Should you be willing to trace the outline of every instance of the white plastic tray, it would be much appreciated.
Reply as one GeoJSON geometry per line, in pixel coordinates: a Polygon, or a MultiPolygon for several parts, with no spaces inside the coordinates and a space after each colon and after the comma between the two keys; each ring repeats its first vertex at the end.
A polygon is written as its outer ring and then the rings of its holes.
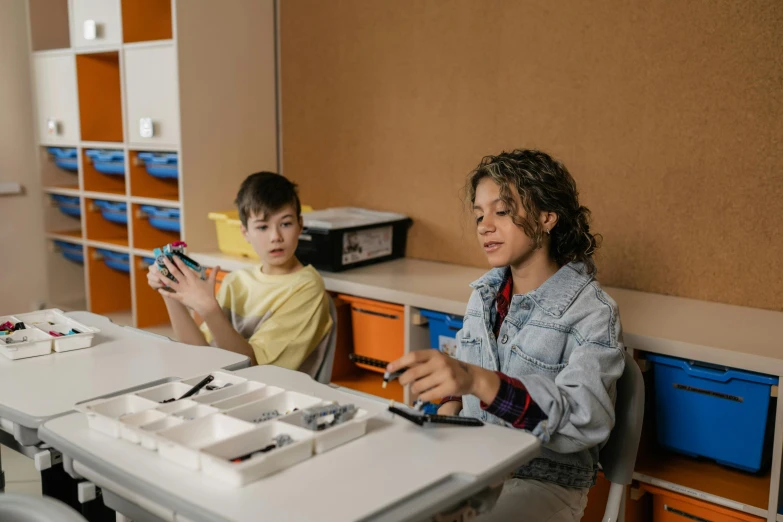
{"type": "Polygon", "coordinates": [[[360,408],[352,419],[320,431],[312,431],[302,424],[302,414],[305,409],[334,403],[323,398],[243,378],[227,372],[216,371],[209,374],[215,378],[210,384],[218,389],[202,391],[188,398],[180,398],[207,375],[169,382],[109,399],[101,399],[78,405],[76,409],[88,415],[88,426],[98,431],[157,452],[161,458],[235,486],[241,486],[331,449],[363,435],[370,415],[360,408]],[[240,456],[259,451],[272,443],[275,437],[282,434],[290,436],[294,442],[253,456],[238,462],[232,461],[240,456]],[[262,421],[258,420],[265,414],[274,411],[279,415],[262,421]]]}
{"type": "Polygon", "coordinates": [[[204,474],[235,486],[241,486],[303,461],[312,456],[312,433],[305,430],[277,422],[271,422],[245,433],[203,448],[201,455],[202,470],[204,474]],[[250,453],[271,443],[275,437],[282,434],[290,435],[294,442],[290,444],[250,458],[242,462],[233,462],[232,459],[250,453]]]}
{"type": "Polygon", "coordinates": [[[53,331],[64,335],[60,337],[52,337],[52,347],[55,352],[63,352],[91,347],[93,340],[94,334],[99,332],[99,329],[82,324],[66,316],[62,310],[56,309],[48,309],[35,312],[15,315],[22,321],[47,333],[53,331]],[[81,333],[67,335],[69,331],[75,330],[81,333]]]}
{"type": "Polygon", "coordinates": [[[190,423],[186,423],[158,433],[159,438],[158,445],[158,451],[162,457],[194,470],[198,470],[200,466],[200,449],[254,429],[253,424],[220,414],[206,416],[190,423]]]}
{"type": "MultiPolygon", "coordinates": [[[[33,328],[28,325],[26,329],[16,331],[9,335],[0,336],[0,352],[8,358],[13,360],[44,355],[51,353],[52,347],[52,337],[39,329],[33,328]],[[9,338],[17,341],[21,341],[26,338],[26,341],[8,344],[4,341],[9,338]]],[[[4,316],[0,318],[0,324],[10,321],[15,324],[23,321],[16,316],[4,316]]]]}
{"type": "Polygon", "coordinates": [[[30,313],[26,313],[0,317],[0,324],[8,321],[14,323],[23,322],[26,328],[7,336],[0,336],[0,353],[13,360],[50,354],[53,349],[56,353],[91,347],[95,333],[100,331],[96,328],[87,326],[71,319],[58,309],[49,309],[30,313]],[[8,344],[1,339],[9,338],[18,340],[26,337],[28,341],[8,344]],[[50,331],[63,335],[59,336],[50,335],[50,331]],[[75,330],[80,333],[68,333],[75,330]]]}
{"type": "MultiPolygon", "coordinates": [[[[352,419],[337,425],[327,428],[322,431],[317,431],[313,432],[313,449],[316,454],[323,453],[357,438],[365,434],[367,425],[368,415],[367,411],[359,408],[352,419]]],[[[280,422],[288,424],[305,429],[302,422],[302,411],[292,414],[280,419],[280,422]]]]}

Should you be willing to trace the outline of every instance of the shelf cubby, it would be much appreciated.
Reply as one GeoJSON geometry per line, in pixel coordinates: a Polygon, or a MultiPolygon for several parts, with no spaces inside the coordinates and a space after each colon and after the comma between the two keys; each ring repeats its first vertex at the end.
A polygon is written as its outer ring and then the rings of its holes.
{"type": "MultiPolygon", "coordinates": [[[[39,148],[39,162],[40,178],[43,186],[49,188],[73,189],[78,191],[79,183],[78,170],[68,170],[59,166],[55,162],[55,158],[48,151],[49,147],[43,146],[39,148]]],[[[75,147],[62,147],[65,148],[77,148],[75,147]]]]}
{"type": "Polygon", "coordinates": [[[119,52],[103,52],[102,53],[76,54],[76,61],[81,135],[82,141],[113,142],[123,142],[122,96],[119,52]]]}
{"type": "MultiPolygon", "coordinates": [[[[54,233],[79,238],[83,237],[81,232],[82,222],[80,216],[74,216],[63,213],[53,199],[52,194],[42,194],[45,199],[44,208],[44,225],[47,233],[54,233]]],[[[81,212],[84,212],[82,207],[81,212]]]]}
{"type": "Polygon", "coordinates": [[[160,199],[174,201],[178,201],[179,195],[178,178],[162,178],[156,177],[148,173],[144,161],[140,160],[138,156],[142,151],[135,151],[130,151],[129,165],[130,175],[130,188],[132,196],[160,199]]]}
{"type": "Polygon", "coordinates": [[[160,247],[173,242],[180,241],[181,235],[179,232],[166,231],[153,227],[150,223],[147,215],[141,209],[144,205],[133,203],[132,208],[133,232],[133,244],[135,248],[150,250],[160,247]]]}
{"type": "Polygon", "coordinates": [[[85,191],[109,193],[115,195],[122,195],[126,194],[126,175],[107,174],[99,172],[95,167],[92,158],[88,157],[87,152],[93,148],[86,148],[82,150],[82,168],[85,191]]]}
{"type": "Polygon", "coordinates": [[[70,47],[70,32],[69,23],[68,0],[28,0],[32,51],[42,51],[58,49],[66,49],[70,47]]]}
{"type": "MultiPolygon", "coordinates": [[[[88,240],[99,241],[104,243],[127,247],[129,243],[128,225],[107,220],[103,215],[100,208],[96,204],[97,199],[89,198],[85,200],[85,213],[86,235],[88,240]]],[[[107,200],[113,203],[118,203],[113,200],[107,200]]]]}
{"type": "Polygon", "coordinates": [[[48,300],[53,306],[66,310],[86,310],[85,274],[84,264],[80,264],[65,258],[59,248],[55,244],[54,240],[48,240],[46,252],[46,267],[49,283],[49,291],[48,300]]]}
{"type": "Polygon", "coordinates": [[[125,43],[132,43],[148,41],[171,39],[173,37],[171,0],[127,0],[122,2],[122,13],[123,39],[125,43]]]}
{"type": "Polygon", "coordinates": [[[137,326],[141,328],[152,326],[156,326],[169,323],[169,318],[165,303],[162,296],[148,285],[147,278],[148,268],[151,260],[144,256],[133,255],[132,260],[132,268],[135,273],[136,321],[137,326]]]}
{"type": "Polygon", "coordinates": [[[131,309],[131,284],[130,273],[117,270],[108,266],[98,249],[94,247],[88,247],[85,256],[85,262],[89,264],[89,281],[90,311],[99,314],[127,311],[131,309]]]}
{"type": "MultiPolygon", "coordinates": [[[[645,407],[644,420],[634,477],[642,483],[647,483],[667,489],[661,482],[670,484],[680,493],[735,509],[742,504],[743,510],[759,516],[768,509],[771,474],[769,467],[756,474],[746,472],[727,466],[719,464],[709,459],[685,455],[666,449],[657,443],[657,415],[653,371],[643,371],[645,386],[645,407]]],[[[641,360],[641,368],[648,369],[648,362],[641,360]]],[[[767,422],[775,423],[774,414],[767,422]]]]}

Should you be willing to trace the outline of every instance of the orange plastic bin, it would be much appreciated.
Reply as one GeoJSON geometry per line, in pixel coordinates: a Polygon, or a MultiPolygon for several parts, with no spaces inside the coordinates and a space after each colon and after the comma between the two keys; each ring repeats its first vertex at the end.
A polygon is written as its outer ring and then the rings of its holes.
{"type": "Polygon", "coordinates": [[[764,519],[738,511],[652,486],[645,485],[644,489],[653,495],[653,522],[677,522],[690,521],[729,522],[764,522],[764,519]]]}
{"type": "MultiPolygon", "coordinates": [[[[376,301],[351,296],[339,295],[340,299],[350,303],[354,345],[354,354],[390,362],[402,356],[404,352],[404,306],[376,301]]],[[[383,369],[356,363],[360,367],[377,372],[384,373],[383,369]]]]}

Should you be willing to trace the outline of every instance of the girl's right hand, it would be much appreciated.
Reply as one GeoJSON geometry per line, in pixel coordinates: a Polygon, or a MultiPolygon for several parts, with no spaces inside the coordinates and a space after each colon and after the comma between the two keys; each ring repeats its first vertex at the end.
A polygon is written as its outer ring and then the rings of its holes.
{"type": "Polygon", "coordinates": [[[150,265],[148,268],[147,280],[150,287],[156,291],[160,289],[165,288],[168,286],[165,281],[166,278],[161,274],[156,265],[150,265]]]}

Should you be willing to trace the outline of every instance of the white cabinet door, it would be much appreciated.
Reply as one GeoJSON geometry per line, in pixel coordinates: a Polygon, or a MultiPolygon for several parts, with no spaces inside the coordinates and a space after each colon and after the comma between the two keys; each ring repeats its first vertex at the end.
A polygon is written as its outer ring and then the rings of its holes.
{"type": "Polygon", "coordinates": [[[121,44],[120,0],[73,0],[73,8],[71,22],[71,40],[74,47],[80,48],[94,46],[116,45],[121,44]]]}
{"type": "Polygon", "coordinates": [[[175,50],[171,45],[144,48],[124,49],[124,60],[127,101],[127,131],[126,138],[129,143],[135,145],[156,144],[178,146],[180,138],[179,101],[177,82],[177,64],[175,50]]]}
{"type": "Polygon", "coordinates": [[[75,60],[74,55],[40,55],[33,58],[35,99],[39,139],[42,144],[61,145],[77,145],[80,139],[77,94],[77,86],[75,60]]]}

